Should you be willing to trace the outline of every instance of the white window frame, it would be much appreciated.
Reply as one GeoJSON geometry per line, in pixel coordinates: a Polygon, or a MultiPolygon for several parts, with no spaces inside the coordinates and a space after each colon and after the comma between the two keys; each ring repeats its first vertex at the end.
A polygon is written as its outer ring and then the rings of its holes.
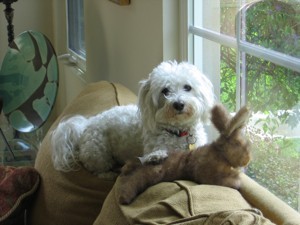
{"type": "Polygon", "coordinates": [[[70,27],[70,23],[75,20],[74,19],[68,17],[75,14],[82,13],[82,16],[84,16],[84,8],[77,7],[76,12],[73,12],[73,14],[69,14],[69,1],[82,1],[82,5],[84,2],[84,0],[66,0],[66,10],[67,42],[67,48],[68,54],[65,55],[71,65],[76,66],[79,71],[83,73],[86,71],[86,56],[85,41],[84,24],[80,24],[80,23],[73,24],[74,27],[77,32],[73,32],[71,35],[72,30],[70,27]],[[83,26],[83,30],[82,28],[81,26],[83,26]],[[83,33],[81,32],[79,31],[83,31],[83,33]]]}

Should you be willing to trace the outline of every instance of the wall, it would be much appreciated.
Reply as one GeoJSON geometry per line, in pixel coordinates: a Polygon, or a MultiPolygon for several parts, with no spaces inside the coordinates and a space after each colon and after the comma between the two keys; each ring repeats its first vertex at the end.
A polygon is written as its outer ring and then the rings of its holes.
{"type": "MultiPolygon", "coordinates": [[[[176,9],[176,4],[174,4],[174,0],[169,1],[155,0],[132,0],[130,6],[120,6],[106,0],[100,1],[85,1],[86,28],[87,68],[87,78],[88,82],[103,79],[122,83],[137,93],[138,87],[138,81],[145,78],[154,67],[165,58],[164,43],[167,42],[172,43],[171,33],[173,32],[172,37],[176,37],[179,35],[175,31],[164,29],[164,21],[168,19],[163,14],[164,3],[169,5],[169,11],[176,9]],[[163,39],[169,36],[168,40],[163,39]],[[170,7],[171,3],[175,6],[170,7]]],[[[177,58],[178,56],[176,51],[172,56],[168,55],[168,58],[177,58]]]]}
{"type": "Polygon", "coordinates": [[[86,26],[87,40],[87,70],[89,82],[100,78],[120,82],[137,90],[137,83],[136,81],[147,76],[153,66],[163,59],[162,24],[162,2],[159,0],[150,1],[144,0],[135,0],[131,5],[122,7],[108,1],[85,1],[87,28],[86,26]]]}
{"type": "MultiPolygon", "coordinates": [[[[46,0],[20,0],[12,4],[12,8],[14,9],[14,19],[13,19],[15,38],[19,34],[27,30],[34,30],[39,31],[43,33],[52,41],[54,40],[53,20],[52,11],[52,1],[46,0]]],[[[8,43],[7,38],[7,30],[6,28],[7,24],[3,10],[5,9],[5,5],[0,2],[0,61],[1,63],[6,53],[8,43]]]]}
{"type": "MultiPolygon", "coordinates": [[[[64,67],[64,82],[67,84],[64,89],[66,96],[62,104],[66,104],[76,96],[77,94],[87,83],[102,80],[108,80],[114,82],[122,83],[137,94],[139,81],[146,78],[153,68],[163,60],[170,59],[178,59],[179,55],[178,48],[178,0],[131,0],[131,4],[127,6],[120,6],[107,0],[101,0],[99,1],[85,1],[86,50],[87,58],[86,66],[87,70],[83,77],[86,83],[81,78],[74,76],[74,69],[64,67]],[[73,89],[74,85],[77,89],[73,89]]],[[[65,27],[61,23],[55,22],[56,44],[65,43],[65,27]]],[[[55,18],[61,18],[64,11],[62,8],[65,7],[61,0],[54,0],[54,8],[55,18]]],[[[64,46],[57,46],[60,52],[64,46]]],[[[63,22],[64,18],[58,20],[63,22]]]]}
{"type": "MultiPolygon", "coordinates": [[[[163,60],[174,59],[178,59],[180,54],[178,49],[179,41],[178,22],[179,0],[131,0],[130,6],[120,6],[107,0],[89,0],[84,2],[85,12],[87,69],[83,76],[74,68],[61,61],[59,62],[60,70],[60,84],[57,101],[54,111],[56,115],[60,113],[67,104],[85,87],[87,83],[103,80],[107,80],[123,84],[136,93],[138,92],[138,82],[146,78],[153,68],[163,60]]],[[[20,0],[12,5],[15,10],[15,16],[14,21],[16,34],[29,29],[32,29],[40,31],[47,35],[52,42],[58,55],[67,53],[66,42],[66,4],[64,0],[20,0]]],[[[0,45],[1,49],[0,56],[2,60],[6,50],[6,21],[2,18],[0,21],[0,45]]],[[[1,4],[0,12],[4,10],[4,5],[1,4]]]]}

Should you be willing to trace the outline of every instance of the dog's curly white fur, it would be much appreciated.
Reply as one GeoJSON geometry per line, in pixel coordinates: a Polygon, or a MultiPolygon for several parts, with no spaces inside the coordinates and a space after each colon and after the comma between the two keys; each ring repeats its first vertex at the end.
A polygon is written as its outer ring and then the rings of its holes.
{"type": "Polygon", "coordinates": [[[112,170],[118,165],[122,165],[129,159],[137,157],[144,163],[162,160],[167,157],[169,151],[188,149],[189,144],[193,144],[197,147],[206,144],[206,134],[202,125],[209,121],[209,113],[214,103],[214,97],[212,83],[194,66],[185,62],[180,63],[167,61],[163,62],[154,69],[146,80],[142,80],[138,96],[138,105],[117,106],[95,116],[88,118],[78,115],[61,121],[52,134],[53,157],[54,167],[59,170],[68,171],[79,169],[80,163],[88,170],[102,177],[111,176],[112,170]]]}

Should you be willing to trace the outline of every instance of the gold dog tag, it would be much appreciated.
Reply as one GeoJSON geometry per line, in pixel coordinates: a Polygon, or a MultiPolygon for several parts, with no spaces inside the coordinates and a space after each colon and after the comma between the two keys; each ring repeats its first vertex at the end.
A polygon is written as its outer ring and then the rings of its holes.
{"type": "Polygon", "coordinates": [[[189,150],[191,151],[196,149],[196,145],[194,144],[189,144],[189,150]]]}

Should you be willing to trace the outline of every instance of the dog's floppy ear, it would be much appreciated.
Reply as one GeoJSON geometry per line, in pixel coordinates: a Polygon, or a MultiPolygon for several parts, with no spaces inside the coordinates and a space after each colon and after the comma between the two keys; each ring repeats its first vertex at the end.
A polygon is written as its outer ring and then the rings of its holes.
{"type": "Polygon", "coordinates": [[[138,104],[139,110],[141,114],[141,118],[143,123],[143,126],[147,126],[150,130],[154,130],[155,128],[155,108],[151,92],[151,82],[150,78],[146,80],[142,80],[140,83],[140,87],[138,97],[138,104]]]}
{"type": "Polygon", "coordinates": [[[140,109],[143,109],[144,107],[146,97],[148,94],[150,90],[150,81],[151,80],[148,79],[140,81],[140,87],[138,95],[138,104],[140,109]]]}

